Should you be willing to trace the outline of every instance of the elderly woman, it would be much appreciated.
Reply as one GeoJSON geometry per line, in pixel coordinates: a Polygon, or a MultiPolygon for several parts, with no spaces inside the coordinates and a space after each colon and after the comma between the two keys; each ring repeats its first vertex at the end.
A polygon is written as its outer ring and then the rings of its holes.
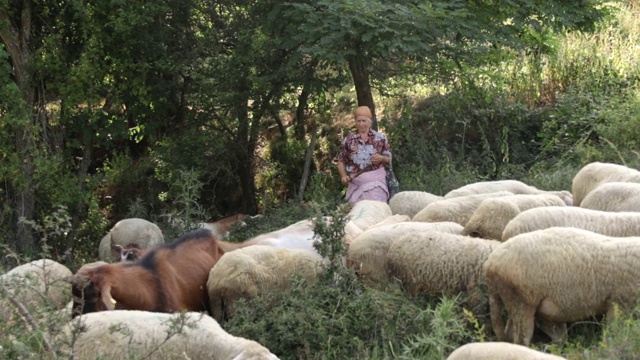
{"type": "Polygon", "coordinates": [[[360,106],[354,112],[356,131],[349,133],[342,142],[341,151],[338,156],[338,168],[343,185],[348,185],[346,196],[346,200],[354,204],[362,200],[371,200],[388,201],[389,193],[387,186],[385,166],[391,165],[392,157],[389,143],[384,135],[371,129],[372,115],[370,108],[366,106],[360,106]]]}

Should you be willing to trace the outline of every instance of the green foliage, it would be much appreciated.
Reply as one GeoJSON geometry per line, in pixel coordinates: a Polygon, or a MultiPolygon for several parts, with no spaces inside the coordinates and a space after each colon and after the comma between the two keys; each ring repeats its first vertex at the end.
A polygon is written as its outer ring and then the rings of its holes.
{"type": "Polygon", "coordinates": [[[425,327],[426,323],[421,315],[421,310],[397,292],[382,292],[369,289],[363,290],[351,273],[341,273],[342,279],[337,285],[332,285],[325,280],[314,284],[295,283],[293,289],[289,292],[251,300],[240,306],[238,314],[225,324],[225,329],[234,334],[254,339],[263,344],[283,359],[320,359],[365,358],[368,353],[374,349],[387,347],[391,338],[398,342],[425,327]]]}
{"type": "Polygon", "coordinates": [[[344,198],[341,193],[342,185],[336,175],[332,171],[329,170],[315,173],[311,177],[305,193],[305,200],[315,203],[322,204],[336,204],[341,202],[344,198]]]}
{"type": "Polygon", "coordinates": [[[324,276],[332,282],[338,276],[340,276],[339,270],[343,265],[343,259],[346,259],[347,251],[343,240],[345,235],[345,227],[349,220],[349,212],[352,208],[351,204],[343,204],[336,207],[330,207],[327,205],[326,209],[316,216],[313,221],[314,239],[314,246],[320,255],[329,261],[329,265],[325,272],[324,276]]]}
{"type": "Polygon", "coordinates": [[[444,359],[454,350],[461,345],[473,341],[473,337],[469,330],[465,325],[466,321],[463,314],[460,310],[456,297],[452,299],[444,298],[434,308],[430,308],[426,310],[429,320],[429,332],[422,332],[411,337],[403,346],[400,359],[444,359]]]}
{"type": "Polygon", "coordinates": [[[65,247],[60,246],[68,233],[71,229],[71,219],[65,206],[59,206],[55,212],[49,216],[44,216],[42,220],[38,222],[28,219],[20,219],[20,221],[30,225],[36,232],[40,234],[40,239],[41,249],[38,250],[44,258],[51,259],[60,259],[63,255],[58,253],[54,257],[52,251],[65,247]]]}
{"type": "MultiPolygon", "coordinates": [[[[275,174],[271,174],[272,179],[264,179],[264,188],[276,193],[285,194],[285,198],[295,198],[300,186],[300,180],[303,174],[305,159],[305,155],[308,145],[306,141],[301,141],[290,136],[277,136],[270,141],[268,155],[271,161],[277,163],[275,174]]],[[[258,179],[260,178],[260,174],[258,174],[258,179]]]]}
{"type": "Polygon", "coordinates": [[[427,191],[435,193],[445,192],[459,184],[449,175],[453,169],[468,173],[460,179],[466,182],[474,178],[494,179],[498,177],[520,175],[511,173],[519,170],[514,165],[528,165],[534,162],[539,145],[529,140],[535,135],[542,124],[540,112],[522,104],[510,102],[504,91],[499,89],[481,88],[470,83],[467,87],[454,89],[444,96],[435,95],[416,105],[410,112],[404,111],[406,104],[400,103],[401,111],[406,113],[401,120],[389,125],[387,131],[394,148],[394,159],[398,159],[395,169],[405,189],[424,187],[429,184],[427,191]],[[414,168],[408,171],[404,169],[405,163],[414,168]],[[422,172],[426,178],[414,180],[422,172]],[[438,179],[445,179],[442,184],[437,184],[438,179]],[[450,188],[443,190],[443,185],[450,188]]]}
{"type": "Polygon", "coordinates": [[[531,49],[538,52],[545,51],[553,37],[549,34],[560,30],[573,29],[592,30],[597,22],[610,14],[611,6],[601,1],[583,2],[576,6],[552,1],[520,1],[497,5],[488,2],[402,1],[375,1],[352,0],[348,1],[300,1],[277,6],[269,14],[269,20],[288,40],[281,44],[289,49],[302,44],[300,50],[332,64],[344,64],[355,56],[374,68],[371,72],[383,79],[394,73],[408,73],[418,71],[432,78],[456,76],[462,64],[474,65],[499,62],[505,49],[531,49]],[[417,62],[421,67],[414,67],[417,62]]]}
{"type": "Polygon", "coordinates": [[[136,216],[153,220],[151,214],[158,216],[162,213],[163,208],[158,194],[166,189],[152,176],[154,169],[153,160],[149,157],[143,157],[136,159],[128,153],[115,153],[109,161],[105,162],[99,170],[102,180],[98,185],[97,192],[102,200],[100,205],[107,213],[107,217],[111,219],[114,223],[126,217],[136,216]]]}
{"type": "Polygon", "coordinates": [[[190,230],[197,228],[202,221],[206,218],[206,214],[199,201],[203,184],[199,179],[199,173],[194,170],[189,171],[178,171],[173,183],[171,185],[169,194],[162,194],[162,199],[171,205],[167,207],[169,215],[163,227],[163,233],[166,239],[171,239],[177,238],[190,230]]]}
{"type": "Polygon", "coordinates": [[[588,351],[584,351],[584,358],[588,360],[593,359],[632,359],[637,358],[637,355],[640,350],[640,345],[636,340],[640,334],[640,305],[638,305],[628,313],[624,313],[620,308],[616,308],[614,319],[605,325],[602,332],[602,336],[596,348],[588,351]]]}

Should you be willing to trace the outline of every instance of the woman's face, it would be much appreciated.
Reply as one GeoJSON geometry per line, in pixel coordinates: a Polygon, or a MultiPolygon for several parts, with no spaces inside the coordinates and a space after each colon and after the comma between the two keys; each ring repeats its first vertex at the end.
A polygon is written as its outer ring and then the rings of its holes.
{"type": "Polygon", "coordinates": [[[356,118],[356,127],[358,131],[363,133],[368,131],[372,120],[365,117],[360,116],[356,118]]]}

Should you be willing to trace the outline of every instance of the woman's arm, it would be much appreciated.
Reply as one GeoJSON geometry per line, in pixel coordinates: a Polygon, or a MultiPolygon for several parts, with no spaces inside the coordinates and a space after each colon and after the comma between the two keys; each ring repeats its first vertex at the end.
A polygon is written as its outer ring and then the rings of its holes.
{"type": "Polygon", "coordinates": [[[350,176],[347,174],[346,169],[344,162],[340,161],[338,161],[338,170],[340,174],[341,180],[343,184],[348,184],[351,180],[350,176]]]}

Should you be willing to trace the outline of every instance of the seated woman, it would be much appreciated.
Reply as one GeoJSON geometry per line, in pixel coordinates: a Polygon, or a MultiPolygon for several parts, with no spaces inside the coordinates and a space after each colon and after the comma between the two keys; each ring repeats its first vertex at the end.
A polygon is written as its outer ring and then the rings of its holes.
{"type": "Polygon", "coordinates": [[[372,112],[368,106],[360,106],[354,112],[356,130],[348,134],[342,142],[341,150],[338,156],[338,168],[342,183],[348,186],[345,199],[354,204],[362,200],[375,200],[388,202],[389,193],[386,182],[386,172],[385,167],[391,164],[392,158],[390,144],[384,135],[371,129],[372,119],[372,112]]]}

